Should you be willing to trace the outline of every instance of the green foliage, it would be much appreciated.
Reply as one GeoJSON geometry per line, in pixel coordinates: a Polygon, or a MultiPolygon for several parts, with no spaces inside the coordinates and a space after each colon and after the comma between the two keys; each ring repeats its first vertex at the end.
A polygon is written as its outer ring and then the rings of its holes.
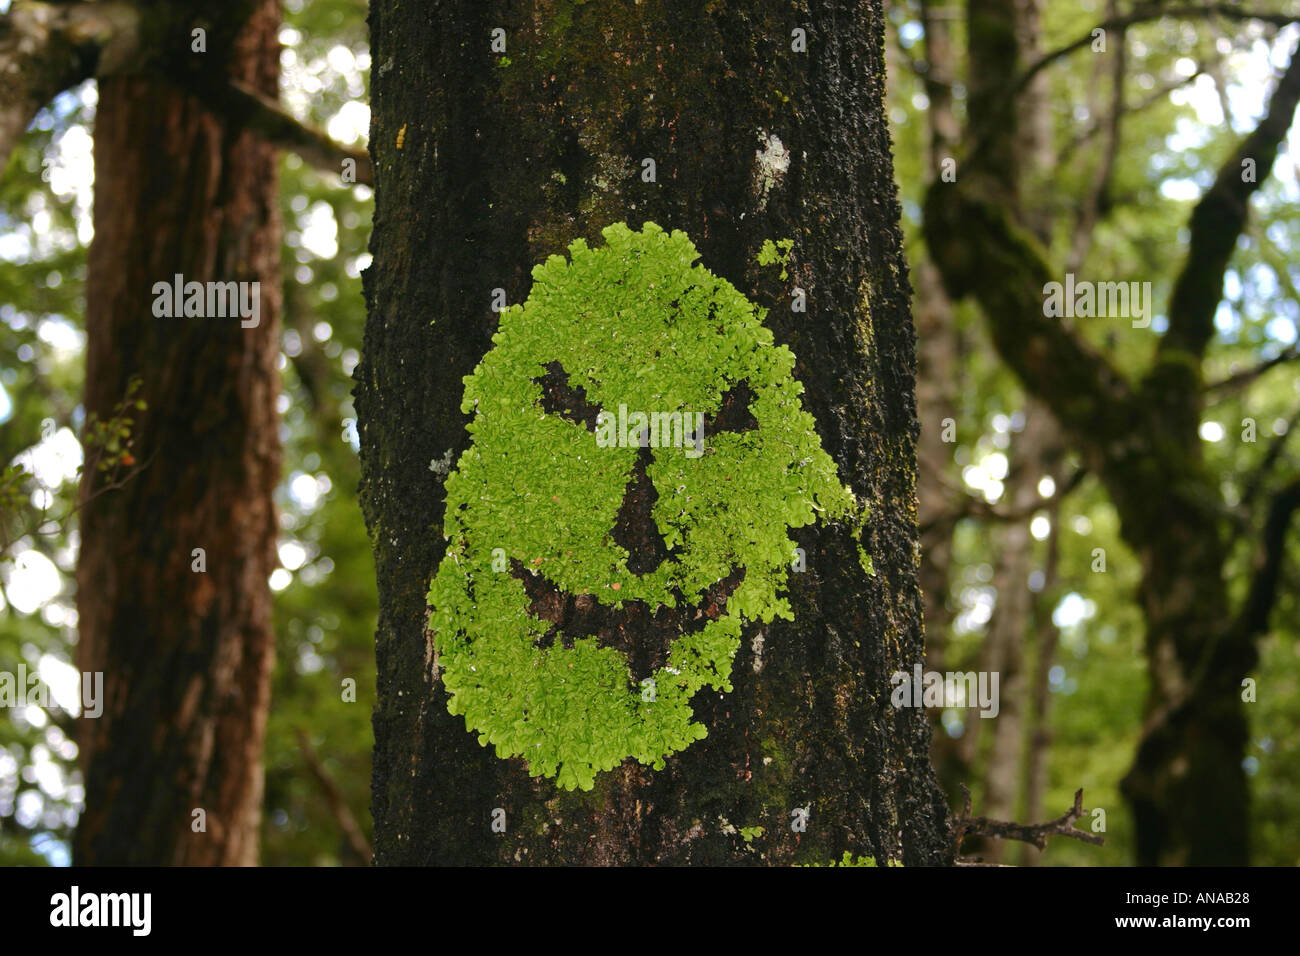
{"type": "MultiPolygon", "coordinates": [[[[1080,279],[1151,282],[1156,314],[1149,330],[1102,319],[1078,321],[1073,329],[1133,379],[1145,372],[1163,327],[1170,287],[1186,255],[1187,223],[1193,204],[1260,115],[1271,82],[1252,74],[1255,64],[1268,74],[1266,44],[1250,26],[1210,26],[1167,18],[1126,30],[1123,126],[1090,249],[1075,271],[1080,279]],[[1228,103],[1235,116],[1221,117],[1215,104],[1228,103]],[[1205,72],[1193,83],[1192,66],[1205,72]]],[[[1030,574],[1046,583],[1031,595],[1034,628],[1048,634],[1059,617],[1060,641],[1046,665],[1049,712],[1025,737],[1049,736],[1047,781],[1036,820],[1028,820],[1023,797],[1010,817],[1031,822],[1062,813],[1083,786],[1085,806],[1107,811],[1106,843],[1101,848],[1062,838],[1026,854],[1047,865],[1123,865],[1133,860],[1133,824],[1118,785],[1134,758],[1146,687],[1142,613],[1135,600],[1142,562],[1119,537],[1118,519],[1105,491],[1090,476],[1065,498],[1058,517],[1046,507],[1036,516],[1051,519],[1051,537],[1034,543],[1030,574]],[[1106,573],[1090,568],[1093,548],[1105,549],[1106,573]]],[[[1295,341],[1300,305],[1293,278],[1300,223],[1294,213],[1295,172],[1284,160],[1252,201],[1251,222],[1234,255],[1202,376],[1210,383],[1252,366],[1295,341]]],[[[1300,676],[1295,575],[1289,572],[1258,667],[1260,700],[1245,706],[1253,727],[1245,767],[1252,780],[1253,863],[1292,866],[1300,859],[1300,727],[1296,705],[1300,676]]],[[[1054,161],[1023,185],[1021,203],[1049,223],[1049,258],[1061,280],[1074,240],[1081,198],[1089,195],[1106,152],[1114,34],[1107,55],[1081,50],[1045,70],[1054,161]]],[[[985,318],[967,301],[953,309],[962,349],[953,387],[957,439],[946,480],[964,492],[1012,508],[1016,467],[1015,451],[1026,413],[1037,415],[988,342],[985,318]],[[962,479],[987,468],[1007,479],[986,491],[962,479]]],[[[1246,483],[1300,401],[1294,364],[1283,364],[1245,389],[1213,393],[1201,417],[1223,433],[1202,443],[1206,467],[1220,475],[1225,504],[1235,510],[1246,483]],[[1260,427],[1257,443],[1243,440],[1241,420],[1249,415],[1260,427]]],[[[957,525],[950,587],[954,626],[941,631],[927,620],[927,642],[943,643],[946,665],[959,671],[985,666],[989,608],[1003,606],[1007,591],[997,581],[1004,523],[969,516],[957,525]]],[[[929,183],[930,118],[923,74],[905,68],[889,73],[891,127],[912,276],[926,253],[917,237],[922,198],[929,183]]],[[[966,777],[980,808],[992,728],[963,708],[949,708],[939,734],[981,736],[966,777]]],[[[1101,9],[1052,0],[1044,10],[1044,47],[1050,50],[1089,32],[1101,9]]],[[[1262,494],[1246,520],[1225,576],[1237,601],[1244,594],[1257,544],[1262,494]]],[[[904,0],[889,10],[897,44],[913,63],[927,58],[916,0],[904,0]]],[[[954,77],[967,78],[965,21],[950,21],[954,77]]],[[[1021,673],[1039,678],[1038,641],[1029,638],[1021,673]]],[[[955,119],[965,119],[966,90],[960,82],[953,89],[955,119]]],[[[1286,41],[1270,41],[1275,68],[1291,53],[1286,41]]],[[[1300,567],[1300,536],[1291,536],[1287,567],[1300,567]]],[[[1295,462],[1295,435],[1283,458],[1295,462]]],[[[1020,862],[1022,848],[1011,848],[1006,859],[1020,862]]],[[[1066,475],[1081,464],[1067,453],[1066,475]]],[[[966,172],[956,149],[958,181],[966,172]]],[[[923,419],[922,430],[940,427],[923,419]]]]}
{"type": "MultiPolygon", "coordinates": [[[[23,465],[18,463],[10,463],[0,473],[0,512],[6,522],[10,515],[16,514],[27,506],[28,496],[24,487],[31,476],[23,465]]],[[[5,531],[3,540],[8,541],[11,536],[5,531]]],[[[0,549],[0,560],[6,557],[6,553],[0,549]]]]}
{"type": "Polygon", "coordinates": [[[130,450],[133,443],[131,431],[134,421],[129,414],[131,410],[144,410],[147,406],[146,402],[137,396],[143,380],[138,376],[132,376],[128,383],[126,395],[118,404],[109,418],[101,421],[94,412],[87,415],[82,440],[88,457],[94,456],[97,470],[108,473],[116,473],[119,468],[133,466],[136,462],[130,450]]]}
{"type": "MultiPolygon", "coordinates": [[[[78,405],[83,374],[81,317],[90,207],[88,189],[75,187],[76,156],[89,160],[90,138],[85,135],[93,114],[94,91],[92,83],[63,93],[40,112],[0,173],[0,421],[0,465],[5,501],[0,507],[0,549],[17,560],[0,562],[0,670],[70,667],[75,658],[74,571],[76,556],[76,521],[46,522],[43,517],[65,515],[77,507],[76,459],[55,463],[56,452],[75,455],[75,437],[84,422],[78,405]],[[24,567],[54,571],[41,582],[54,585],[37,600],[26,590],[34,578],[24,567]],[[30,457],[40,449],[42,468],[30,457]]],[[[0,708],[0,866],[67,862],[64,842],[76,821],[80,799],[73,720],[51,698],[50,707],[0,708]]]]}
{"type": "MultiPolygon", "coordinates": [[[[357,863],[319,786],[308,772],[295,735],[301,727],[363,830],[367,832],[375,675],[373,644],[376,604],[373,562],[355,494],[358,472],[349,379],[359,352],[365,315],[360,281],[370,224],[370,189],[343,183],[286,152],[281,163],[281,214],[286,227],[283,261],[282,433],[285,477],[277,494],[282,548],[302,549],[303,563],[277,571],[275,601],[277,660],[265,750],[266,788],[261,860],[268,865],[357,863]],[[340,699],[345,677],[356,681],[356,702],[340,699]],[[318,489],[306,501],[289,491],[303,483],[318,489]],[[333,255],[321,238],[332,234],[338,245],[333,255]]],[[[59,573],[60,591],[34,611],[15,561],[0,568],[0,671],[56,663],[67,670],[75,659],[74,572],[77,517],[22,537],[42,511],[34,503],[48,490],[52,517],[74,511],[78,482],[65,474],[59,487],[44,488],[26,461],[70,446],[72,433],[86,434],[85,469],[97,469],[94,442],[79,406],[84,364],[84,272],[90,229],[90,182],[78,177],[88,164],[95,95],[94,83],[59,96],[20,141],[0,179],[0,452],[17,508],[0,507],[4,531],[15,530],[17,564],[51,562],[59,573]],[[57,426],[53,440],[47,436],[46,420],[57,426]]],[[[0,865],[67,861],[67,838],[80,810],[81,790],[73,720],[55,706],[0,709],[0,865]]],[[[363,0],[287,0],[283,30],[284,100],[306,123],[341,136],[335,117],[367,100],[369,65],[363,0]]],[[[130,437],[111,425],[103,437],[116,437],[120,457],[130,437]]],[[[118,478],[136,467],[119,460],[118,478]]]]}
{"type": "MultiPolygon", "coordinates": [[[[51,518],[48,511],[54,498],[23,462],[13,462],[0,471],[0,562],[13,559],[12,550],[19,539],[38,534],[44,537],[60,535],[68,529],[62,527],[75,511],[71,504],[59,517],[51,518]],[[42,501],[40,508],[33,505],[33,499],[42,501]]],[[[137,375],[128,380],[126,393],[109,418],[101,421],[93,412],[86,417],[82,438],[83,459],[92,461],[104,480],[105,488],[130,479],[136,460],[131,453],[133,420],[130,411],[146,409],[146,403],[137,394],[143,382],[137,375]]],[[[79,481],[83,469],[79,468],[75,480],[79,481]]]]}
{"type": "Polygon", "coordinates": [[[646,223],[639,234],[620,222],[603,230],[606,246],[593,250],[581,239],[533,270],[534,285],[526,303],[503,311],[494,347],[467,381],[462,410],[474,413],[471,443],[446,481],[448,550],[431,586],[432,628],[451,709],[502,756],[524,756],[532,774],[556,777],[559,787],[591,789],[596,775],[629,757],[661,769],[664,757],[705,736],[704,725],[693,723],[689,699],[704,687],[726,692],[743,622],[792,616],[782,593],[793,544],[787,531],[824,518],[849,518],[859,509],[823,450],[792,373],[795,357],[761,323],[763,315],[730,284],[694,263],[699,254],[685,234],[646,223]],[[600,408],[713,414],[730,388],[747,383],[757,430],[713,433],[701,458],[690,448],[658,448],[646,471],[658,493],[652,514],[671,556],[648,574],[630,573],[627,552],[610,538],[639,450],[634,447],[600,447],[585,426],[544,410],[540,377],[557,361],[590,404],[600,408]],[[532,615],[522,580],[492,564],[495,548],[563,591],[621,609],[625,601],[643,601],[653,608],[691,603],[737,568],[745,572],[721,616],[672,642],[666,665],[656,670],[654,699],[644,699],[622,654],[585,636],[572,646],[535,647],[548,625],[532,615]]]}
{"type": "MultiPolygon", "coordinates": [[[[277,657],[266,743],[266,798],[261,859],[264,865],[365,864],[341,836],[339,822],[311,773],[297,734],[301,730],[363,832],[370,832],[371,718],[375,701],[374,631],[377,606],[373,560],[355,492],[359,479],[350,374],[359,357],[365,317],[360,275],[365,263],[372,208],[368,187],[343,183],[286,152],[281,163],[281,213],[287,228],[281,268],[284,276],[283,390],[289,401],[283,416],[284,476],[276,496],[280,514],[282,546],[301,550],[303,561],[275,594],[277,657]],[[305,240],[323,222],[331,223],[337,246],[333,253],[305,240]],[[355,680],[355,699],[344,695],[344,680],[355,680]]],[[[321,87],[294,97],[307,106],[307,122],[324,129],[343,107],[369,98],[364,2],[356,0],[291,0],[286,6],[297,68],[285,73],[287,90],[312,77],[321,87]]]]}

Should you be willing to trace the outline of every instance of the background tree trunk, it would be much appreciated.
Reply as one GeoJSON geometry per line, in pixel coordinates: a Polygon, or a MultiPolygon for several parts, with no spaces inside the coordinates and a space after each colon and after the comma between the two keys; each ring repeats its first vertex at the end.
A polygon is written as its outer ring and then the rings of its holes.
{"type": "MultiPolygon", "coordinates": [[[[75,861],[80,864],[248,865],[256,863],[262,792],[261,756],[274,647],[268,575],[275,565],[276,522],[272,496],[281,463],[277,426],[280,229],[275,148],[215,118],[192,98],[152,78],[123,76],[101,80],[95,135],[95,231],[87,277],[86,411],[108,419],[137,374],[148,410],[133,413],[134,456],[142,470],[120,489],[103,492],[103,479],[88,467],[82,489],[82,541],[78,569],[81,670],[103,672],[106,702],[102,719],[80,721],[87,804],[76,834],[75,861]],[[188,281],[261,282],[260,325],[242,329],[240,318],[155,318],[152,286],[179,273],[188,281]],[[206,811],[206,832],[193,832],[195,809],[206,811]],[[194,571],[193,549],[203,549],[206,572],[194,571]]],[[[207,53],[193,53],[187,23],[162,35],[178,70],[226,74],[273,97],[277,94],[279,9],[277,0],[251,4],[193,4],[194,23],[207,25],[207,53]]]]}
{"type": "MultiPolygon", "coordinates": [[[[993,582],[997,596],[984,647],[982,669],[999,675],[999,707],[996,719],[986,721],[971,710],[966,735],[976,746],[986,729],[991,738],[984,768],[983,814],[995,820],[1036,819],[1021,815],[1020,799],[1027,756],[1025,744],[1028,704],[1026,665],[1037,596],[1030,588],[1030,576],[1035,567],[1034,542],[1030,528],[1030,512],[1041,499],[1037,489],[1042,476],[1054,470],[1051,463],[1059,457],[1054,423],[1040,402],[1027,400],[1024,430],[1013,436],[1009,454],[1009,469],[1001,502],[1008,511],[1018,516],[992,534],[999,547],[993,560],[993,582]]],[[[1003,841],[989,841],[980,856],[988,862],[1000,862],[1008,848],[1003,841]]]]}
{"type": "Polygon", "coordinates": [[[830,859],[848,851],[925,865],[950,862],[946,809],[928,760],[929,729],[923,709],[891,706],[889,675],[923,660],[916,548],[914,349],[883,96],[883,20],[880,2],[814,0],[799,14],[785,4],[721,2],[704,11],[658,0],[635,5],[577,5],[529,12],[501,0],[462,0],[431,9],[377,0],[371,10],[374,73],[371,147],[377,183],[364,360],[356,372],[366,518],[375,544],[380,597],[374,803],[377,861],[386,864],[522,862],[589,863],[777,863],[830,859]],[[762,646],[748,630],[735,663],[733,693],[695,702],[709,735],[654,772],[632,762],[599,777],[591,793],[561,793],[550,780],[530,780],[520,760],[501,761],[447,711],[446,694],[426,663],[425,595],[442,553],[443,480],[429,465],[467,445],[461,385],[490,345],[492,289],[504,288],[511,303],[526,297],[532,265],[620,219],[682,229],[697,243],[704,265],[771,310],[765,324],[796,354],[806,404],[843,479],[872,509],[863,541],[875,564],[874,577],[863,572],[848,532],[818,526],[795,533],[809,558],[808,572],[789,576],[795,621],[765,628],[762,646]],[[753,263],[763,239],[795,239],[788,284],[753,263]],[[807,833],[791,832],[791,812],[811,806],[807,833]],[[807,315],[788,307],[795,286],[809,293],[807,315]],[[792,52],[793,29],[807,30],[808,53],[792,52]],[[766,828],[750,845],[734,832],[743,825],[766,828]],[[505,30],[507,52],[493,55],[490,32],[505,30]],[[489,828],[494,808],[506,810],[507,833],[489,828]],[[657,182],[641,179],[644,158],[656,160],[657,182]]]}
{"type": "MultiPolygon", "coordinates": [[[[918,443],[918,513],[921,530],[920,581],[923,596],[926,639],[926,669],[944,673],[953,662],[948,649],[955,617],[950,606],[954,535],[964,494],[954,459],[959,394],[962,387],[962,341],[953,307],[930,255],[918,249],[913,258],[914,311],[918,342],[917,410],[921,428],[918,443]],[[945,420],[953,421],[954,434],[945,436],[945,420]]],[[[953,110],[952,86],[957,72],[948,24],[928,0],[921,0],[920,12],[925,34],[926,68],[923,79],[929,107],[926,111],[928,142],[927,183],[942,176],[945,160],[952,162],[952,151],[961,131],[953,110]]],[[[960,740],[950,737],[941,723],[943,708],[931,708],[932,742],[931,752],[938,779],[952,801],[960,799],[959,785],[966,782],[970,768],[960,740]]]]}

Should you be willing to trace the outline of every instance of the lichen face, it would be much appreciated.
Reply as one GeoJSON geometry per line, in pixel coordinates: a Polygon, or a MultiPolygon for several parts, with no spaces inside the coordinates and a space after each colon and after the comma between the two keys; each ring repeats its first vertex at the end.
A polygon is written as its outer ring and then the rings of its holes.
{"type": "Polygon", "coordinates": [[[686,236],[646,223],[640,233],[619,222],[602,231],[607,245],[593,249],[580,240],[535,268],[529,300],[502,312],[493,347],[465,383],[472,441],[446,481],[448,549],[430,588],[431,626],[451,710],[503,757],[523,756],[532,774],[554,777],[560,787],[590,789],[596,775],[630,758],[662,769],[666,757],[706,735],[689,707],[693,695],[706,687],[726,693],[744,622],[792,616],[783,592],[794,547],[788,532],[817,519],[856,516],[857,506],[821,445],[792,374],[795,357],[761,324],[763,316],[736,288],[694,263],[699,254],[686,236]]]}

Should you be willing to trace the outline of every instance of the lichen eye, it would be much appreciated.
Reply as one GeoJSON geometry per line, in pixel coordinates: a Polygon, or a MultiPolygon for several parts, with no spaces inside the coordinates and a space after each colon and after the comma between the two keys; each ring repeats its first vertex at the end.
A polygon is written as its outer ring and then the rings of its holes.
{"type": "Polygon", "coordinates": [[[759,424],[750,407],[756,396],[745,379],[723,392],[718,410],[711,415],[706,414],[704,420],[706,438],[711,435],[726,432],[743,432],[759,429],[759,424]]]}
{"type": "Polygon", "coordinates": [[[585,388],[571,384],[567,372],[559,361],[552,361],[545,366],[546,374],[532,380],[542,388],[541,407],[549,414],[555,414],[567,420],[583,426],[589,431],[595,432],[601,409],[588,401],[585,388]]]}

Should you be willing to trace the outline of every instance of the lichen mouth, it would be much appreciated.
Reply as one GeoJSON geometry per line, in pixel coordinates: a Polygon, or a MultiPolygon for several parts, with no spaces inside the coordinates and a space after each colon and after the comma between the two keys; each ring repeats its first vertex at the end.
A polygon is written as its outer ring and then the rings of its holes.
{"type": "Polygon", "coordinates": [[[668,663],[670,646],[679,636],[698,632],[725,614],[728,600],[744,579],[745,569],[734,566],[728,575],[706,589],[699,603],[687,604],[680,591],[673,591],[678,606],[655,605],[640,599],[623,601],[621,609],[603,604],[592,593],[573,594],[558,587],[539,571],[531,571],[516,559],[511,559],[510,574],[522,583],[529,600],[529,614],[552,625],[533,644],[539,648],[550,648],[558,639],[562,647],[571,649],[578,638],[594,637],[599,647],[609,647],[619,651],[627,659],[633,683],[638,685],[668,663]]]}

